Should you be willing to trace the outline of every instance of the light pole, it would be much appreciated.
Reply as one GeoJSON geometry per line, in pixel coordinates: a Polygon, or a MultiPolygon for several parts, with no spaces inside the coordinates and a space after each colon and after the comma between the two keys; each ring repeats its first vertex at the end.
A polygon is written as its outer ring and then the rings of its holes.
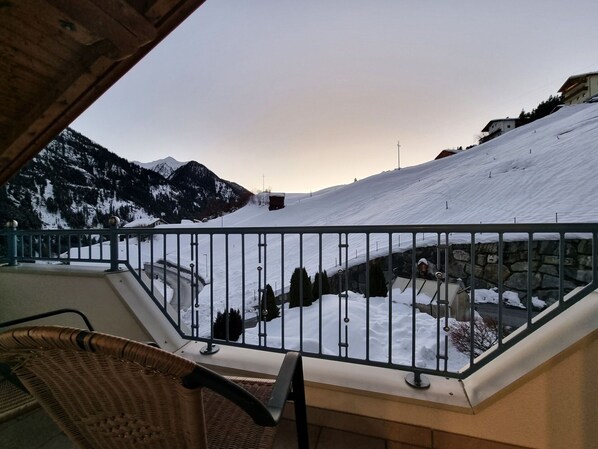
{"type": "Polygon", "coordinates": [[[397,155],[398,157],[398,170],[400,170],[400,141],[397,141],[397,147],[398,151],[397,155]]]}
{"type": "Polygon", "coordinates": [[[208,277],[207,266],[208,262],[207,261],[208,258],[206,257],[208,256],[207,253],[202,254],[205,256],[205,275],[206,279],[208,277]]]}

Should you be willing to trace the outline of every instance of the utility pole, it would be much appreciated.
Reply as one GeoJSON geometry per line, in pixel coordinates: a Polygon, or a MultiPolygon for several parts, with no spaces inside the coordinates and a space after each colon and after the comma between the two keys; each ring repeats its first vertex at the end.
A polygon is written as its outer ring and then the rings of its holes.
{"type": "Polygon", "coordinates": [[[400,141],[398,141],[397,144],[398,154],[397,152],[398,160],[398,170],[400,170],[400,141]]]}

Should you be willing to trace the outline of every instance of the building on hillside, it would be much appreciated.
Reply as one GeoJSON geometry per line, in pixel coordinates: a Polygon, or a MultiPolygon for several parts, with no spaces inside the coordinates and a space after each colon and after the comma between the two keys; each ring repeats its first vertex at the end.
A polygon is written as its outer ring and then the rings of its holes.
{"type": "Polygon", "coordinates": [[[123,227],[128,228],[154,228],[159,225],[168,224],[166,221],[161,218],[149,217],[137,219],[123,225],[123,227]]]}
{"type": "Polygon", "coordinates": [[[446,157],[451,156],[460,152],[464,150],[462,148],[458,148],[456,149],[445,149],[440,152],[435,158],[434,160],[442,159],[446,157]]]}
{"type": "Polygon", "coordinates": [[[493,139],[503,134],[516,128],[519,124],[519,120],[514,118],[508,118],[503,119],[499,119],[491,120],[482,130],[483,133],[489,133],[481,138],[479,144],[483,143],[493,139]]]}
{"type": "Polygon", "coordinates": [[[562,94],[563,103],[569,105],[582,103],[598,93],[598,72],[592,72],[588,73],[570,76],[561,87],[558,92],[562,94]]]}
{"type": "Polygon", "coordinates": [[[270,193],[269,196],[269,210],[276,210],[281,209],[285,207],[285,194],[283,193],[270,193]]]}
{"type": "MultiPolygon", "coordinates": [[[[136,219],[130,222],[123,225],[122,228],[154,228],[159,225],[168,224],[166,221],[161,218],[148,217],[136,219]]],[[[144,241],[147,239],[147,235],[133,234],[129,234],[128,237],[133,238],[138,237],[140,241],[144,241]]],[[[124,240],[125,236],[121,234],[121,240],[124,240]]]]}

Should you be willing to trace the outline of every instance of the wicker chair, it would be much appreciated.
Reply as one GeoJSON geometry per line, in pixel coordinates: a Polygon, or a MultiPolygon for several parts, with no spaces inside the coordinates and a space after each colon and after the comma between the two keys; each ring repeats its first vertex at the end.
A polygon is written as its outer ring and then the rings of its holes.
{"type": "Polygon", "coordinates": [[[280,420],[287,399],[292,398],[294,403],[299,448],[308,449],[306,413],[301,356],[297,352],[286,355],[276,380],[226,378],[191,361],[160,349],[118,337],[70,328],[50,326],[40,326],[13,329],[0,334],[0,362],[8,363],[21,381],[71,440],[81,448],[200,448],[263,448],[272,447],[276,426],[280,420]]]}

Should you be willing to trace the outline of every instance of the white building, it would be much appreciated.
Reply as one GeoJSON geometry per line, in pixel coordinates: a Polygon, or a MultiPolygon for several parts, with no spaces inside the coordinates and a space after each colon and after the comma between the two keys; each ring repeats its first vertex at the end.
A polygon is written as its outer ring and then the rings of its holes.
{"type": "Polygon", "coordinates": [[[499,119],[491,120],[482,130],[483,133],[488,133],[481,140],[480,138],[480,143],[483,143],[514,129],[518,126],[518,119],[512,118],[508,118],[503,119],[499,119]]]}
{"type": "Polygon", "coordinates": [[[582,103],[591,97],[598,94],[598,72],[592,72],[571,76],[569,77],[559,90],[562,95],[564,104],[568,105],[582,103]]]}

